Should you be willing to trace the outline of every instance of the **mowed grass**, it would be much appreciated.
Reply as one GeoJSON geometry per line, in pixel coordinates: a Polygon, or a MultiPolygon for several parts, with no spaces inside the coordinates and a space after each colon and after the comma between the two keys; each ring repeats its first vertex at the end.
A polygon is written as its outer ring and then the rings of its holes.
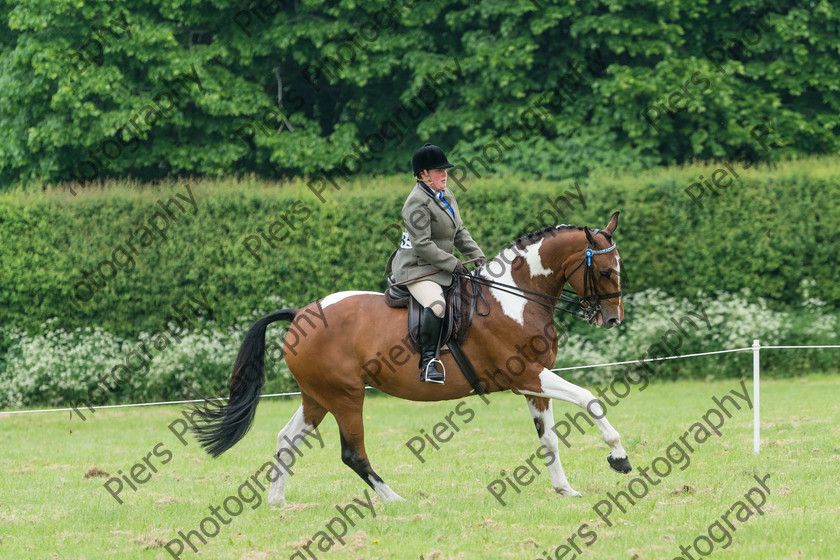
{"type": "MultiPolygon", "coordinates": [[[[566,499],[553,492],[545,469],[518,493],[509,488],[502,507],[485,488],[504,471],[509,474],[535,452],[539,444],[524,398],[508,393],[491,395],[489,405],[474,397],[465,402],[475,416],[452,416],[460,430],[437,451],[427,444],[422,465],[404,444],[422,429],[428,433],[460,402],[417,403],[370,395],[365,403],[367,449],[374,468],[406,502],[385,504],[374,496],[375,519],[365,507],[342,543],[319,551],[330,543],[316,535],[337,514],[335,506],[365,498],[366,485],[340,461],[338,430],[330,415],[321,426],[325,449],[304,448],[287,486],[288,507],[274,508],[263,500],[256,509],[247,508],[212,538],[195,553],[188,548],[180,558],[249,559],[290,557],[314,536],[313,555],[326,559],[367,558],[544,558],[587,523],[598,539],[588,547],[579,536],[580,558],[670,559],[680,556],[679,544],[689,545],[756,484],[753,475],[771,475],[764,512],[736,525],[727,549],[718,544],[712,554],[721,558],[838,558],[840,515],[840,377],[825,375],[790,380],[769,380],[762,383],[762,451],[757,457],[752,450],[752,411],[742,408],[713,436],[693,452],[686,470],[676,469],[625,513],[614,510],[611,528],[593,512],[593,504],[622,489],[711,407],[713,398],[738,387],[738,381],[655,383],[641,393],[636,389],[606,414],[621,435],[635,470],[629,476],[612,472],[606,463],[607,449],[595,427],[571,436],[572,449],[560,448],[567,479],[584,497],[566,499]]],[[[277,434],[299,405],[298,400],[263,400],[254,425],[244,440],[216,461],[208,458],[191,438],[185,447],[166,426],[181,414],[176,406],[103,410],[84,423],[66,413],[0,416],[0,558],[171,558],[162,545],[193,529],[271,457],[277,434]],[[135,492],[125,485],[120,506],[102,486],[108,477],[85,478],[85,472],[93,466],[113,474],[126,473],[158,444],[163,458],[149,457],[158,472],[135,492]],[[164,448],[173,453],[166,465],[164,448]]],[[[580,409],[555,400],[555,420],[580,409]]]]}

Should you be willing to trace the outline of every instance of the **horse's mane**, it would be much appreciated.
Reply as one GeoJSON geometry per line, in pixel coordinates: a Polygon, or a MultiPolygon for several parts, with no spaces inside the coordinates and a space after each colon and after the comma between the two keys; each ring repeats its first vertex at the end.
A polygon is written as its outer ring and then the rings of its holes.
{"type": "MultiPolygon", "coordinates": [[[[513,241],[502,250],[517,246],[520,250],[543,239],[548,233],[552,233],[558,230],[577,230],[582,231],[585,226],[580,226],[561,224],[546,227],[542,229],[528,233],[519,237],[513,241]]],[[[608,242],[612,243],[612,236],[603,230],[593,229],[589,230],[594,234],[601,233],[606,236],[608,242]]]]}

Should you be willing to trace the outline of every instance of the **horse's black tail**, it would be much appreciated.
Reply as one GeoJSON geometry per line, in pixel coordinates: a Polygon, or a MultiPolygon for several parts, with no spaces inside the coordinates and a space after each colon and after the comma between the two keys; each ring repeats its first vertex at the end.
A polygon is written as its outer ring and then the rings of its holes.
{"type": "Polygon", "coordinates": [[[212,457],[217,457],[238,442],[248,431],[253,421],[261,390],[265,381],[264,367],[265,333],[267,325],[276,321],[291,321],[299,310],[295,309],[283,309],[272,313],[256,321],[246,333],[233,367],[233,372],[229,383],[230,395],[228,402],[222,406],[210,402],[195,407],[194,424],[193,430],[199,443],[212,457]]]}

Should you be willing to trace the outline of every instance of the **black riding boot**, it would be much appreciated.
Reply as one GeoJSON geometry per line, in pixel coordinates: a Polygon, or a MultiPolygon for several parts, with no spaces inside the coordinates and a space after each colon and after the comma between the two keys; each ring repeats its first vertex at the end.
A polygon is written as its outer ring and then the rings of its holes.
{"type": "Polygon", "coordinates": [[[421,346],[420,375],[421,382],[425,382],[441,384],[444,383],[445,376],[443,371],[441,371],[442,365],[440,361],[435,359],[441,332],[443,319],[436,316],[430,308],[426,307],[422,309],[419,341],[421,346]]]}

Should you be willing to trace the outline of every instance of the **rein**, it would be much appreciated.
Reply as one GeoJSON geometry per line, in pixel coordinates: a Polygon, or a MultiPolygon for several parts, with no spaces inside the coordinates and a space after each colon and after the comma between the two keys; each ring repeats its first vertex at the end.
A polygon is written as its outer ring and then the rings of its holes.
{"type": "Polygon", "coordinates": [[[564,294],[556,296],[526,289],[492,280],[488,280],[475,275],[470,275],[469,280],[479,285],[494,288],[499,290],[533,302],[548,308],[565,312],[581,318],[586,318],[583,314],[549,303],[535,299],[523,294],[529,294],[566,303],[572,303],[580,306],[580,301],[564,294]]]}
{"type": "Polygon", "coordinates": [[[604,254],[616,249],[615,243],[605,249],[594,251],[590,243],[584,254],[584,258],[579,262],[567,277],[571,277],[585,262],[584,275],[584,294],[582,298],[576,297],[576,291],[564,288],[559,296],[543,293],[500,282],[479,277],[479,268],[467,277],[472,282],[481,286],[487,286],[528,300],[553,310],[559,310],[590,322],[601,309],[601,300],[616,298],[622,295],[621,291],[603,294],[598,294],[595,284],[595,276],[592,269],[592,255],[604,254]],[[553,303],[549,303],[532,298],[525,294],[576,305],[579,311],[561,307],[553,303]],[[575,294],[574,298],[565,294],[575,294]]]}

